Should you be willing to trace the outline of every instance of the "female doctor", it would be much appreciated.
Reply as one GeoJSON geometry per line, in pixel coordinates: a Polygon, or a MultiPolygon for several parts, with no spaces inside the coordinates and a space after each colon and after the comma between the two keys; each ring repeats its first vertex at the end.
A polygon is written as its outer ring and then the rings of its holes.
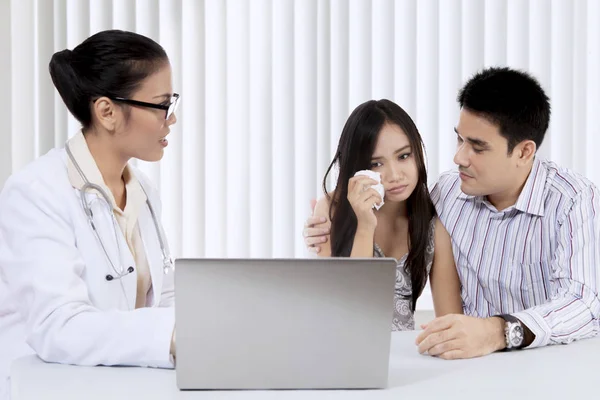
{"type": "Polygon", "coordinates": [[[169,59],[161,46],[149,38],[133,33],[113,30],[101,32],[90,37],[73,50],[64,50],[53,54],[49,67],[53,82],[67,107],[82,126],[81,130],[66,142],[65,148],[52,150],[9,178],[0,196],[0,346],[1,374],[6,378],[11,361],[33,351],[45,361],[83,365],[119,365],[172,367],[174,352],[174,295],[172,265],[166,239],[160,222],[161,206],[158,194],[147,179],[127,161],[133,158],[149,161],[160,161],[168,142],[169,127],[176,122],[175,112],[179,96],[173,92],[169,59]]]}

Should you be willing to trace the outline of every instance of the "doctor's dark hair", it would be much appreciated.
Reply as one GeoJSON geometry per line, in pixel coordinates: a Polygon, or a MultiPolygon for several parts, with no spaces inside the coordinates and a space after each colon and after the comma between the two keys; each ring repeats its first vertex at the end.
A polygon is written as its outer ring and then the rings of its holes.
{"type": "Polygon", "coordinates": [[[551,109],[548,97],[537,80],[527,73],[505,67],[500,68],[492,67],[483,70],[472,76],[459,92],[457,100],[461,108],[481,116],[497,126],[501,135],[508,140],[508,155],[511,155],[516,145],[525,140],[533,140],[538,149],[541,145],[549,125],[551,109]]]}
{"type": "Polygon", "coordinates": [[[156,72],[168,62],[167,54],[161,46],[150,38],[131,32],[116,30],[107,30],[94,34],[77,46],[72,50],[66,49],[58,52],[53,55],[49,64],[49,71],[54,84],[65,104],[74,117],[81,123],[84,129],[90,128],[92,122],[91,106],[93,101],[103,96],[111,98],[118,97],[129,98],[139,87],[144,79],[156,72]]]}
{"type": "Polygon", "coordinates": [[[359,105],[351,114],[344,126],[335,155],[323,179],[323,189],[331,204],[329,215],[331,222],[331,256],[336,257],[350,257],[357,226],[357,218],[347,198],[349,181],[357,171],[371,169],[371,161],[379,135],[385,124],[395,124],[407,135],[418,172],[418,183],[406,202],[409,224],[409,252],[405,263],[405,267],[410,276],[412,285],[411,308],[414,313],[417,300],[427,282],[426,253],[429,237],[430,224],[437,213],[428,191],[423,142],[415,124],[408,114],[399,106],[391,101],[383,99],[378,101],[372,100],[359,105]],[[332,168],[337,165],[339,172],[335,191],[330,196],[325,185],[332,168]]]}

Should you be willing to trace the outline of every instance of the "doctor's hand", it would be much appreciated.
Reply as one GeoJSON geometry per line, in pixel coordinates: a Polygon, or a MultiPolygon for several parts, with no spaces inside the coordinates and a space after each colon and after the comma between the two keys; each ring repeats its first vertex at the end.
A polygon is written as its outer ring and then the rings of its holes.
{"type": "Polygon", "coordinates": [[[505,348],[504,320],[498,317],[484,318],[478,318],[454,314],[450,314],[436,319],[420,327],[424,329],[417,338],[418,351],[422,354],[427,353],[432,356],[437,356],[443,359],[463,359],[483,356],[505,348]]]}
{"type": "Polygon", "coordinates": [[[170,353],[175,359],[176,355],[176,331],[174,327],[170,347],[170,353]]]}
{"type": "Polygon", "coordinates": [[[316,203],[316,199],[311,199],[311,216],[306,219],[303,231],[304,243],[309,251],[318,254],[321,249],[318,245],[327,242],[327,236],[330,232],[329,228],[322,226],[327,220],[323,217],[314,216],[314,210],[316,203]]]}

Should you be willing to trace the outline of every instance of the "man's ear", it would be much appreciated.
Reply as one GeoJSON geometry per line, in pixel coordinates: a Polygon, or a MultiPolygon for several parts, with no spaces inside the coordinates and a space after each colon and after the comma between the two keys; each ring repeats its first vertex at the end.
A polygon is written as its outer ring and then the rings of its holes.
{"type": "Polygon", "coordinates": [[[110,132],[114,132],[117,122],[117,117],[120,111],[116,106],[113,101],[106,97],[99,97],[92,105],[92,113],[96,121],[105,129],[110,132]]]}
{"type": "Polygon", "coordinates": [[[516,152],[517,159],[516,157],[518,167],[519,166],[524,166],[529,164],[534,157],[537,149],[535,142],[531,140],[525,140],[517,145],[513,151],[516,152]]]}

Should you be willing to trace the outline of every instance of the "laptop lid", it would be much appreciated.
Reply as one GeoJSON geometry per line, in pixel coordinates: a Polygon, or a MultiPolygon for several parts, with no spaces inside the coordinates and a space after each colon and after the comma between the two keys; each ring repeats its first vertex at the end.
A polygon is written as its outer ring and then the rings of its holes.
{"type": "Polygon", "coordinates": [[[319,258],[315,259],[177,259],[175,271],[177,348],[177,382],[180,389],[270,389],[381,388],[387,385],[396,264],[394,259],[319,258]]]}

